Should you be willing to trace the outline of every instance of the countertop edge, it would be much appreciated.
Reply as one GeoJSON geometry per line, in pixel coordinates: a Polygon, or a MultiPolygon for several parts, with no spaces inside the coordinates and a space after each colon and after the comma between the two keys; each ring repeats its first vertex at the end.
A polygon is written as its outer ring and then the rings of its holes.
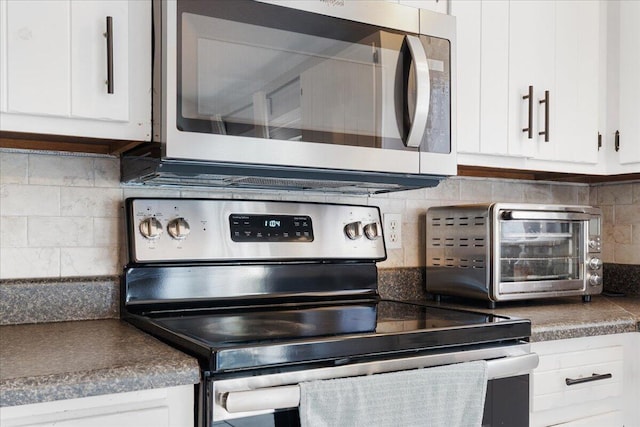
{"type": "Polygon", "coordinates": [[[0,407],[20,406],[28,404],[87,397],[152,389],[165,388],[177,386],[198,384],[200,382],[198,365],[194,367],[173,368],[172,372],[161,372],[167,367],[161,366],[145,366],[123,367],[99,371],[23,378],[12,380],[5,380],[0,383],[0,407]]]}

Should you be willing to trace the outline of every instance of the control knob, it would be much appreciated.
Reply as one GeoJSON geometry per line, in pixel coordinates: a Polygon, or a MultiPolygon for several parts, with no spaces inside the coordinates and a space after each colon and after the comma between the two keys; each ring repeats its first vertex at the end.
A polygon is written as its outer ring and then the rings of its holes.
{"type": "Polygon", "coordinates": [[[378,239],[381,235],[382,234],[380,225],[378,222],[374,222],[368,224],[364,226],[364,233],[366,237],[370,240],[374,240],[378,239]]]}
{"type": "Polygon", "coordinates": [[[592,286],[598,286],[602,285],[603,281],[601,276],[597,274],[594,274],[589,276],[589,284],[592,286]]]}
{"type": "Polygon", "coordinates": [[[348,223],[344,228],[344,232],[347,237],[352,240],[355,240],[361,238],[363,234],[363,227],[362,222],[358,221],[350,223],[348,223]]]}
{"type": "Polygon", "coordinates": [[[167,228],[168,233],[170,234],[172,238],[179,240],[185,239],[189,235],[190,231],[190,227],[187,221],[184,218],[180,217],[172,220],[168,223],[167,228]]]}
{"type": "Polygon", "coordinates": [[[147,239],[153,240],[158,238],[162,234],[163,230],[162,225],[159,220],[154,217],[148,217],[141,221],[139,225],[139,230],[143,237],[147,239]]]}
{"type": "Polygon", "coordinates": [[[597,270],[601,268],[603,264],[602,260],[601,259],[597,257],[593,257],[588,261],[588,265],[591,270],[597,270]]]}

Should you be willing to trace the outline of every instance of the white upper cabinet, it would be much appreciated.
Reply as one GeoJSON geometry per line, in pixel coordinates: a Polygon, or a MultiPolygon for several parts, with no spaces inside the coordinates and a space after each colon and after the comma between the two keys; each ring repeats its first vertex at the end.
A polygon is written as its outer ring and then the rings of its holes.
{"type": "Polygon", "coordinates": [[[602,98],[600,91],[600,5],[599,1],[526,1],[481,0],[475,1],[452,1],[451,13],[457,17],[458,33],[458,129],[459,164],[567,172],[593,172],[598,156],[599,104],[602,98]]]}
{"type": "Polygon", "coordinates": [[[0,0],[0,109],[1,113],[0,130],[9,131],[141,141],[150,139],[151,129],[151,5],[149,1],[15,0],[0,0]]]}
{"type": "Polygon", "coordinates": [[[619,66],[609,69],[610,115],[611,122],[607,134],[610,169],[612,173],[635,173],[640,172],[640,77],[640,21],[640,1],[613,1],[607,3],[609,15],[609,61],[619,66]],[[616,145],[616,132],[618,132],[618,141],[616,145]]]}

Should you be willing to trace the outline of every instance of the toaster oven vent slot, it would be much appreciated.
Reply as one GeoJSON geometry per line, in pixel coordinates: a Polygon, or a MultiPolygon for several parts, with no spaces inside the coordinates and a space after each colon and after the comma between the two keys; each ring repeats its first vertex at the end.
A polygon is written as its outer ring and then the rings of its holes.
{"type": "Polygon", "coordinates": [[[449,257],[443,259],[439,257],[432,257],[431,260],[430,266],[437,267],[453,268],[474,269],[485,269],[485,264],[483,259],[476,259],[460,258],[460,259],[449,257]]]}
{"type": "Polygon", "coordinates": [[[474,238],[474,239],[463,237],[459,238],[455,238],[447,237],[449,238],[431,237],[431,247],[459,247],[466,248],[470,247],[481,248],[485,247],[485,242],[483,238],[474,238]]]}
{"type": "Polygon", "coordinates": [[[449,217],[432,217],[430,220],[431,226],[436,227],[444,226],[449,227],[463,227],[484,226],[486,223],[486,218],[481,216],[474,217],[464,216],[459,217],[451,216],[449,217]]]}

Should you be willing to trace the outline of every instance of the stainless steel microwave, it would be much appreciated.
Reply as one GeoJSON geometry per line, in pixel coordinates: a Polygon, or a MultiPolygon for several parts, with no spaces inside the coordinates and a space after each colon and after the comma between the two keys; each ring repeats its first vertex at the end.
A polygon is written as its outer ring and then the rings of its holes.
{"type": "Polygon", "coordinates": [[[158,0],[153,2],[154,24],[153,93],[153,141],[126,153],[123,159],[123,181],[265,188],[312,188],[331,191],[375,193],[436,185],[443,177],[456,174],[455,111],[455,17],[385,1],[346,0],[266,1],[236,0],[158,0]]]}
{"type": "Polygon", "coordinates": [[[585,301],[589,301],[592,295],[601,293],[603,288],[603,264],[601,258],[601,209],[585,206],[492,203],[488,204],[434,207],[427,210],[426,237],[426,291],[434,295],[453,295],[486,300],[492,303],[501,301],[564,296],[581,295],[585,301]]]}

